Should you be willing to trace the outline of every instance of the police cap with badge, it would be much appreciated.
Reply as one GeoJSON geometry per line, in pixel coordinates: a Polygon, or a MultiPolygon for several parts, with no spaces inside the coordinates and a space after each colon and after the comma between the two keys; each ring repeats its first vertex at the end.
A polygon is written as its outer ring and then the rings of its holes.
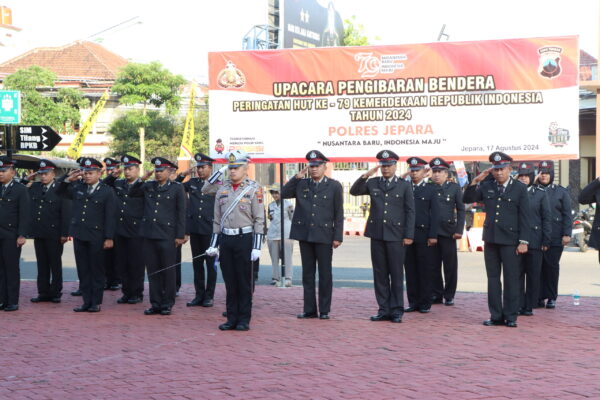
{"type": "Polygon", "coordinates": [[[399,159],[399,156],[394,152],[390,150],[383,150],[378,153],[377,153],[376,157],[378,161],[381,166],[386,166],[395,165],[399,159]]]}
{"type": "Polygon", "coordinates": [[[554,168],[554,164],[553,161],[541,161],[538,166],[539,173],[549,173],[553,172],[554,168]]]}
{"type": "Polygon", "coordinates": [[[126,154],[121,157],[121,163],[123,164],[124,168],[128,168],[134,166],[139,166],[142,162],[137,158],[126,154]]]}
{"type": "Polygon", "coordinates": [[[517,175],[528,175],[534,173],[534,170],[532,165],[525,162],[520,162],[522,163],[519,163],[517,175]]]}
{"type": "Polygon", "coordinates": [[[427,165],[427,161],[421,158],[417,157],[411,157],[407,159],[407,162],[411,171],[414,171],[422,169],[427,165]]]}
{"type": "Polygon", "coordinates": [[[241,150],[236,150],[229,152],[226,156],[228,160],[228,169],[237,168],[241,166],[246,165],[250,162],[250,158],[247,153],[241,150]]]}
{"type": "Polygon", "coordinates": [[[511,157],[506,154],[502,152],[492,152],[489,157],[489,161],[491,162],[494,169],[498,169],[510,166],[513,160],[511,157]]]}
{"type": "Polygon", "coordinates": [[[117,160],[113,158],[108,157],[103,160],[105,164],[107,172],[115,169],[119,166],[120,162],[117,160]]]}
{"type": "Polygon", "coordinates": [[[82,157],[81,159],[80,157],[80,166],[83,170],[84,171],[89,171],[98,170],[102,169],[102,163],[99,161],[93,158],[82,157]]]}
{"type": "Polygon", "coordinates": [[[54,171],[57,167],[52,161],[45,159],[43,159],[39,161],[38,167],[37,174],[41,174],[46,173],[50,171],[54,171]]]}
{"type": "Polygon", "coordinates": [[[446,162],[443,158],[439,157],[436,157],[431,160],[430,160],[429,164],[432,170],[435,171],[444,170],[448,170],[450,167],[450,163],[446,162]]]}
{"type": "Polygon", "coordinates": [[[162,171],[166,169],[176,169],[177,165],[165,158],[161,157],[155,157],[151,159],[151,162],[154,166],[155,171],[162,171]]]}
{"type": "Polygon", "coordinates": [[[14,168],[14,164],[15,166],[14,160],[13,160],[7,156],[0,156],[0,171],[5,171],[10,168],[14,168]]]}
{"type": "Polygon", "coordinates": [[[326,163],[326,162],[330,161],[323,153],[318,150],[312,150],[307,153],[305,158],[308,162],[309,167],[310,166],[319,166],[326,163]]]}
{"type": "Polygon", "coordinates": [[[202,153],[199,153],[195,154],[194,158],[196,162],[196,167],[200,167],[206,165],[212,165],[212,164],[215,160],[208,156],[202,153]]]}

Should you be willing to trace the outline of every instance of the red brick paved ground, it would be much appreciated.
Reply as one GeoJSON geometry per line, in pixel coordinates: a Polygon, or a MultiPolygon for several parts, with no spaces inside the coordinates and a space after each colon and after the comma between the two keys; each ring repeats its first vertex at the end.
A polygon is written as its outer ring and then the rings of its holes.
{"type": "MultiPolygon", "coordinates": [[[[276,398],[307,399],[481,399],[559,399],[600,398],[600,298],[583,298],[580,306],[574,307],[568,298],[560,298],[557,310],[539,310],[534,317],[519,318],[519,328],[483,327],[480,322],[488,316],[484,294],[459,293],[456,307],[435,306],[430,315],[406,314],[402,324],[367,321],[376,308],[372,291],[364,289],[335,289],[331,321],[297,320],[294,315],[301,310],[302,288],[285,289],[257,286],[251,332],[221,332],[216,328],[223,320],[224,287],[218,285],[215,308],[185,308],[185,302],[192,298],[192,286],[184,286],[172,316],[143,316],[142,311],[148,305],[115,305],[118,293],[107,292],[102,312],[98,314],[76,314],[70,310],[81,300],[66,295],[63,304],[32,304],[27,300],[35,293],[34,282],[23,282],[21,310],[14,313],[0,312],[0,399],[219,399],[236,398],[253,399],[276,398]]],[[[66,284],[65,293],[73,288],[73,284],[66,284]]]]}

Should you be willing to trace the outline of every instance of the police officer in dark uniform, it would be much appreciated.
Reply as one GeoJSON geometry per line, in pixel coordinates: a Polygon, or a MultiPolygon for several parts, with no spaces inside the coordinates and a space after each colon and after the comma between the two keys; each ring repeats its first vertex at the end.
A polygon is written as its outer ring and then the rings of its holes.
{"type": "Polygon", "coordinates": [[[15,162],[7,156],[0,156],[0,309],[7,311],[18,311],[20,284],[20,270],[19,265],[21,249],[26,242],[26,236],[30,233],[31,212],[29,195],[26,187],[15,180],[15,162]]]}
{"type": "Polygon", "coordinates": [[[484,248],[484,256],[488,281],[488,305],[491,317],[482,324],[487,326],[504,325],[511,327],[517,327],[517,318],[519,309],[520,293],[520,286],[519,282],[522,254],[527,253],[530,236],[530,208],[527,187],[510,176],[512,158],[503,152],[495,152],[490,155],[489,159],[493,166],[477,176],[466,189],[463,196],[463,203],[484,202],[486,213],[483,232],[484,248]],[[494,179],[484,181],[491,172],[494,179]],[[501,280],[501,273],[503,275],[504,291],[501,280]]]}
{"type": "Polygon", "coordinates": [[[527,185],[527,190],[529,197],[530,209],[529,213],[531,220],[531,234],[527,253],[523,254],[521,258],[522,263],[520,280],[521,286],[520,290],[521,294],[520,309],[519,314],[526,316],[533,316],[533,309],[539,300],[540,278],[542,265],[543,253],[547,251],[550,245],[550,240],[552,225],[550,207],[545,189],[544,188],[534,184],[534,173],[533,166],[523,161],[519,166],[517,179],[522,183],[527,185]]]}
{"type": "MultiPolygon", "coordinates": [[[[598,177],[589,183],[581,192],[578,198],[579,203],[584,204],[589,204],[596,203],[596,209],[592,229],[588,245],[596,249],[600,250],[600,177],[598,177]]],[[[600,251],[599,252],[599,263],[600,261],[600,251]]]]}
{"type": "Polygon", "coordinates": [[[102,303],[105,278],[104,250],[112,248],[116,225],[116,200],[112,189],[100,181],[102,165],[98,160],[91,158],[83,158],[81,165],[83,171],[77,170],[71,171],[60,184],[58,190],[59,195],[72,200],[72,214],[69,232],[74,238],[74,249],[76,262],[80,280],[80,288],[83,298],[83,304],[75,308],[74,312],[98,312],[102,303]],[[83,175],[83,182],[77,179],[83,175]]]}
{"type": "Polygon", "coordinates": [[[325,177],[326,162],[330,160],[317,150],[307,152],[308,167],[292,178],[283,186],[281,194],[282,198],[296,198],[296,206],[293,216],[290,238],[299,241],[303,274],[302,279],[304,291],[304,312],[298,315],[298,318],[314,318],[329,319],[332,293],[332,260],[333,250],[341,245],[343,238],[343,191],[342,186],[338,181],[325,177]],[[315,273],[318,265],[319,278],[319,306],[317,310],[315,282],[315,273]],[[307,169],[311,177],[303,179],[307,169]]]}
{"type": "Polygon", "coordinates": [[[155,157],[151,161],[155,168],[145,174],[141,181],[136,182],[130,190],[130,196],[144,197],[144,211],[142,222],[141,235],[144,239],[143,250],[150,286],[150,299],[151,307],[144,311],[145,315],[152,315],[157,314],[170,315],[175,302],[176,292],[176,270],[172,267],[176,262],[177,248],[186,243],[185,230],[185,195],[182,184],[170,180],[170,176],[177,165],[162,157],[155,157]],[[144,183],[153,173],[156,180],[144,183]]]}
{"type": "Polygon", "coordinates": [[[414,242],[408,247],[404,262],[406,275],[407,294],[409,305],[404,311],[409,312],[418,311],[422,313],[430,312],[432,300],[434,272],[436,257],[436,248],[440,214],[437,196],[437,188],[432,184],[427,182],[425,178],[427,161],[417,157],[412,157],[407,160],[409,166],[415,206],[415,229],[414,242]]]}
{"type": "MultiPolygon", "coordinates": [[[[210,257],[206,255],[199,257],[209,247],[213,229],[214,205],[215,197],[214,193],[202,193],[202,187],[207,183],[206,181],[212,174],[212,167],[213,159],[202,153],[197,153],[194,157],[198,176],[190,179],[183,184],[185,190],[188,196],[188,203],[186,215],[186,232],[189,236],[192,251],[194,278],[195,295],[194,299],[185,305],[190,306],[212,307],[217,277],[217,272],[215,268],[215,257],[210,257]]],[[[191,171],[191,169],[180,175],[177,180],[181,182],[191,171]]]]}
{"type": "Polygon", "coordinates": [[[122,281],[122,296],[116,301],[120,304],[135,304],[143,301],[144,279],[143,240],[141,236],[141,221],[143,216],[144,202],[141,197],[134,197],[129,194],[133,185],[140,181],[140,167],[141,161],[137,158],[130,155],[125,155],[120,158],[123,168],[124,179],[117,179],[121,173],[120,169],[116,169],[103,181],[113,188],[117,199],[117,226],[114,249],[115,253],[116,270],[122,281]]]}
{"type": "Polygon", "coordinates": [[[379,321],[390,320],[396,323],[401,323],[404,310],[403,291],[404,281],[403,267],[406,247],[412,244],[414,236],[414,223],[415,219],[414,200],[410,184],[406,181],[395,176],[396,166],[399,156],[391,150],[384,150],[377,153],[376,157],[379,161],[379,165],[361,176],[353,185],[350,190],[350,194],[356,196],[368,194],[370,198],[370,211],[365,230],[365,236],[371,238],[371,256],[373,268],[375,295],[379,308],[377,314],[371,317],[371,321],[379,321]],[[381,168],[382,177],[370,178],[381,168]]]}
{"type": "Polygon", "coordinates": [[[438,232],[437,250],[434,274],[432,303],[441,303],[443,297],[445,305],[450,306],[454,305],[454,297],[456,292],[458,263],[456,240],[461,239],[463,233],[465,221],[465,207],[462,201],[462,192],[459,185],[448,180],[450,164],[440,157],[435,157],[429,162],[432,172],[432,183],[436,186],[440,213],[438,232]],[[442,277],[442,264],[443,266],[443,280],[442,277]]]}
{"type": "Polygon", "coordinates": [[[37,174],[40,180],[29,185],[29,193],[32,205],[32,226],[31,235],[34,239],[34,245],[38,271],[37,280],[38,296],[30,299],[35,303],[49,301],[60,304],[62,293],[63,282],[62,277],[62,258],[64,243],[68,242],[71,204],[69,200],[59,196],[57,192],[59,184],[55,178],[56,165],[50,160],[43,159],[39,162],[37,174]]]}
{"type": "MultiPolygon", "coordinates": [[[[105,290],[117,291],[120,287],[121,279],[119,275],[118,266],[118,262],[116,258],[116,248],[105,249],[105,271],[106,277],[105,290]]],[[[120,162],[113,158],[106,158],[103,160],[107,176],[102,182],[107,183],[106,180],[110,178],[113,173],[117,171],[120,173],[120,162]]]]}
{"type": "Polygon", "coordinates": [[[538,185],[546,190],[550,206],[552,222],[551,242],[548,250],[543,253],[542,271],[541,276],[540,300],[537,305],[539,307],[544,307],[544,301],[547,300],[545,307],[549,309],[554,309],[556,305],[556,301],[558,294],[558,286],[560,265],[560,261],[564,247],[570,242],[572,232],[571,199],[567,189],[554,183],[554,163],[551,161],[541,161],[538,166],[538,185]]]}

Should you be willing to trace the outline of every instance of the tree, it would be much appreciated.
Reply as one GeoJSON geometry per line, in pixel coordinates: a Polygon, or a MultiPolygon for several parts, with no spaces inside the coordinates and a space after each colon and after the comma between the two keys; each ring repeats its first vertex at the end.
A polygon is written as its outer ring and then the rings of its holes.
{"type": "MultiPolygon", "coordinates": [[[[353,16],[349,19],[344,19],[344,31],[343,46],[366,46],[370,44],[368,37],[364,33],[364,25],[356,23],[356,18],[357,17],[353,16]]],[[[378,37],[375,37],[375,40],[378,40],[378,37]]]]}
{"type": "Polygon", "coordinates": [[[21,91],[22,109],[22,123],[34,125],[49,125],[58,132],[72,132],[75,124],[80,123],[80,109],[89,106],[89,100],[84,98],[81,92],[73,88],[60,88],[53,97],[40,93],[38,89],[55,87],[56,75],[51,71],[38,66],[31,66],[27,68],[18,70],[5,78],[4,83],[4,89],[21,91]]]}
{"type": "MultiPolygon", "coordinates": [[[[168,113],[173,113],[179,109],[179,87],[185,83],[184,78],[179,75],[175,75],[165,68],[158,62],[152,62],[148,64],[129,63],[120,71],[111,90],[120,96],[120,103],[128,105],[142,104],[142,110],[141,115],[130,115],[135,117],[139,135],[139,152],[141,161],[145,161],[146,153],[145,130],[149,125],[150,121],[148,117],[148,106],[160,107],[165,106],[168,113]]],[[[172,143],[172,138],[165,143],[172,143]]]]}

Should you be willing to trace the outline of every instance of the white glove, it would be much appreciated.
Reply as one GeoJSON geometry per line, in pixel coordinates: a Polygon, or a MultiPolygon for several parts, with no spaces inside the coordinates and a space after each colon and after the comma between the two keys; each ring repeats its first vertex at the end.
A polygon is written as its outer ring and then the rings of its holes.
{"type": "Polygon", "coordinates": [[[255,249],[253,249],[251,253],[251,261],[253,262],[259,259],[261,255],[261,250],[255,249]]]}
{"type": "Polygon", "coordinates": [[[206,255],[211,257],[215,257],[219,255],[219,249],[216,247],[209,247],[205,252],[206,255]]]}
{"type": "Polygon", "coordinates": [[[208,182],[211,184],[215,183],[216,181],[220,179],[228,168],[228,164],[222,167],[222,168],[215,172],[208,178],[208,182]]]}

